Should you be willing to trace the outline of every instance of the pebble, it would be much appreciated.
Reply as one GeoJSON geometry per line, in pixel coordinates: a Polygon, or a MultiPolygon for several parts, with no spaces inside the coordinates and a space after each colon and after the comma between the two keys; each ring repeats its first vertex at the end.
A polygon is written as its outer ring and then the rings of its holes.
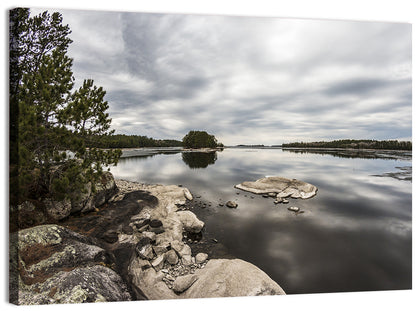
{"type": "Polygon", "coordinates": [[[227,201],[226,206],[230,208],[237,208],[238,204],[235,202],[231,201],[227,201]]]}
{"type": "Polygon", "coordinates": [[[287,209],[294,212],[299,212],[300,208],[298,207],[294,207],[292,206],[287,209]]]}

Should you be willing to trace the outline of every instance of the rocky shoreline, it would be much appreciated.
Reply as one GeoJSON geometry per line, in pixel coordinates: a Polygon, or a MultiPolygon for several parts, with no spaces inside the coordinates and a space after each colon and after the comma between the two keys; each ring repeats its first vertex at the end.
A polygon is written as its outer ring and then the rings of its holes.
{"type": "MultiPolygon", "coordinates": [[[[193,197],[189,190],[180,186],[149,185],[121,180],[116,180],[117,193],[104,204],[85,214],[72,215],[56,223],[37,226],[18,231],[12,234],[15,244],[11,245],[15,260],[11,265],[11,271],[16,277],[12,283],[12,290],[15,294],[11,301],[18,304],[37,304],[135,300],[146,299],[165,299],[267,295],[284,294],[283,289],[256,266],[242,260],[229,258],[214,258],[204,250],[208,243],[201,238],[204,225],[189,208],[193,201],[193,197]],[[99,284],[99,279],[106,279],[106,285],[99,284]]],[[[213,240],[210,245],[218,245],[213,240]]]]}

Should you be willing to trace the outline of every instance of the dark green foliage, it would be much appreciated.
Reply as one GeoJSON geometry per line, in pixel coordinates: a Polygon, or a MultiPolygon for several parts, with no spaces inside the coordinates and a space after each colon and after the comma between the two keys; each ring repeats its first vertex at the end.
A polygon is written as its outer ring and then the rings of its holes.
{"type": "Polygon", "coordinates": [[[323,141],[319,142],[298,142],[285,144],[281,144],[283,148],[287,147],[306,148],[342,148],[365,149],[375,149],[398,150],[412,150],[412,143],[409,141],[385,140],[381,141],[375,140],[358,140],[347,139],[343,140],[338,140],[327,142],[323,141]]]}
{"type": "Polygon", "coordinates": [[[95,87],[92,80],[86,80],[78,90],[73,91],[74,80],[72,70],[72,59],[67,56],[68,45],[72,42],[69,38],[70,30],[68,25],[62,25],[62,15],[56,12],[50,15],[47,11],[31,18],[28,9],[19,8],[10,11],[10,92],[11,130],[10,138],[11,154],[10,162],[11,168],[10,184],[12,204],[29,198],[36,199],[45,196],[61,199],[65,197],[72,197],[84,189],[86,183],[96,181],[101,175],[103,168],[116,163],[121,153],[119,150],[100,150],[96,148],[88,148],[96,138],[111,135],[110,126],[111,120],[106,112],[109,104],[104,100],[105,92],[101,87],[95,87]]]}
{"type": "Polygon", "coordinates": [[[217,140],[214,135],[211,135],[204,131],[191,131],[183,138],[182,143],[183,141],[183,147],[188,148],[215,148],[219,145],[218,144],[217,140]]]}
{"type": "Polygon", "coordinates": [[[214,150],[214,152],[182,152],[182,159],[191,169],[204,168],[209,167],[207,166],[213,164],[216,162],[217,158],[217,154],[214,150]]]}
{"type": "Polygon", "coordinates": [[[167,140],[169,139],[161,140],[153,139],[146,136],[130,135],[125,135],[119,134],[117,135],[112,135],[100,137],[97,140],[98,136],[90,142],[90,147],[105,148],[127,148],[150,147],[178,147],[182,146],[182,142],[177,140],[167,140]]]}

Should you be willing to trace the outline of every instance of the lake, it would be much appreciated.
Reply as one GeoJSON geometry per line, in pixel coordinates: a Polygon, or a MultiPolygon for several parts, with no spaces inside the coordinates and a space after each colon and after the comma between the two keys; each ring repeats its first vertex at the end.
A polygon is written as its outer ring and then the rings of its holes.
{"type": "Polygon", "coordinates": [[[221,152],[209,153],[183,153],[174,148],[161,152],[157,149],[139,150],[126,150],[118,165],[110,169],[116,178],[145,183],[172,184],[182,185],[190,190],[194,196],[193,211],[205,223],[204,236],[215,239],[232,255],[252,263],[264,271],[289,294],[379,290],[410,289],[412,285],[412,211],[411,152],[391,152],[323,150],[285,150],[277,148],[261,149],[227,148],[221,152]],[[244,181],[253,181],[265,176],[280,176],[305,181],[318,187],[317,195],[309,200],[289,199],[289,204],[274,204],[272,199],[239,190],[233,186],[244,181]],[[235,210],[219,205],[229,200],[237,202],[238,206],[235,210]],[[298,206],[304,213],[296,214],[288,210],[289,206],[298,206]]]}

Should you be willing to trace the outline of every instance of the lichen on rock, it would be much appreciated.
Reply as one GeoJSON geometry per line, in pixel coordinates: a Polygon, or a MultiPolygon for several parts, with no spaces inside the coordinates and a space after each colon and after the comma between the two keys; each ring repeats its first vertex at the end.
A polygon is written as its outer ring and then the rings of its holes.
{"type": "Polygon", "coordinates": [[[105,250],[96,244],[94,240],[57,225],[44,225],[22,230],[12,234],[11,240],[16,242],[11,245],[10,254],[10,274],[14,276],[11,280],[11,288],[18,293],[11,295],[13,303],[20,304],[76,303],[81,302],[104,301],[117,301],[132,300],[126,285],[116,272],[105,266],[110,263],[105,250]]]}

